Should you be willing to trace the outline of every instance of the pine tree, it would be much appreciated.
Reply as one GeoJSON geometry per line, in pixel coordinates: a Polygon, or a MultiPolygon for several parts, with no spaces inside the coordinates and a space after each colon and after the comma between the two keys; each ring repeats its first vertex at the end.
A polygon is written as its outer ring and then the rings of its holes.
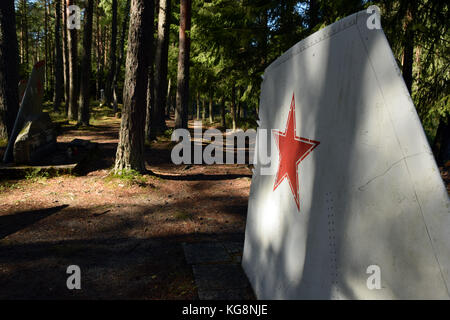
{"type": "Polygon", "coordinates": [[[19,107],[18,90],[18,48],[16,31],[16,27],[14,7],[14,0],[2,0],[0,3],[0,139],[7,139],[11,134],[19,107]]]}
{"type": "Polygon", "coordinates": [[[142,0],[132,0],[130,11],[130,26],[128,36],[128,48],[126,62],[126,73],[124,87],[124,101],[119,138],[119,143],[117,148],[114,172],[121,174],[123,170],[135,170],[141,172],[145,172],[144,153],[144,145],[145,105],[147,90],[149,54],[152,42],[150,38],[153,34],[153,23],[149,23],[149,16],[151,16],[154,9],[154,1],[142,0]]]}

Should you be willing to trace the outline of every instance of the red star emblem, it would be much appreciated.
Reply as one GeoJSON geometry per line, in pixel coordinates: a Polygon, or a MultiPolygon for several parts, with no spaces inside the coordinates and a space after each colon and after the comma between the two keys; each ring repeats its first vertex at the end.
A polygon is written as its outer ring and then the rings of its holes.
{"type": "Polygon", "coordinates": [[[297,206],[300,211],[299,191],[298,166],[302,160],[306,158],[310,153],[314,149],[320,144],[320,142],[296,136],[295,104],[294,93],[293,95],[289,113],[285,130],[284,132],[277,130],[272,130],[279,151],[279,165],[273,192],[278,187],[285,178],[287,178],[297,206]]]}

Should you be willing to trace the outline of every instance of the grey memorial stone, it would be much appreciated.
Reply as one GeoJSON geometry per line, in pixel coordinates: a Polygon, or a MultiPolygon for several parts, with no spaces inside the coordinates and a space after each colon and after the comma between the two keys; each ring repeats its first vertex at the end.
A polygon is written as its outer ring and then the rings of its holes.
{"type": "Polygon", "coordinates": [[[21,101],[20,106],[13,129],[3,160],[5,162],[10,162],[14,159],[16,163],[26,163],[38,158],[46,151],[50,150],[56,144],[56,134],[53,128],[50,118],[47,114],[42,113],[42,102],[44,91],[44,71],[45,65],[43,60],[34,65],[31,75],[28,82],[22,80],[19,84],[18,89],[21,101]]]}
{"type": "Polygon", "coordinates": [[[54,129],[50,118],[47,113],[41,113],[28,119],[25,123],[22,130],[17,137],[16,142],[15,140],[13,151],[15,163],[29,163],[38,159],[53,149],[56,145],[56,133],[54,129]]]}

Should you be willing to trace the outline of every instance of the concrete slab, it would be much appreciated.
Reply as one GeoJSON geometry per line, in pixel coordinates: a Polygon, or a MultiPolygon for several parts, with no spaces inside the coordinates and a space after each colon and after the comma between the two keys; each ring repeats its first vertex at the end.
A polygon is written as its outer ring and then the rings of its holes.
{"type": "Polygon", "coordinates": [[[242,254],[244,245],[244,243],[238,242],[222,242],[223,245],[228,252],[228,253],[232,255],[237,254],[242,254]]]}
{"type": "Polygon", "coordinates": [[[188,264],[195,264],[225,262],[231,262],[231,256],[227,252],[224,246],[220,243],[210,242],[204,243],[183,243],[183,247],[185,255],[186,260],[188,264]]]}
{"type": "Polygon", "coordinates": [[[200,300],[242,300],[246,299],[246,291],[243,287],[239,289],[235,289],[215,290],[205,290],[199,289],[198,291],[198,295],[200,300]]]}
{"type": "Polygon", "coordinates": [[[215,290],[240,289],[245,289],[248,285],[248,281],[240,265],[234,264],[216,264],[212,265],[193,265],[193,271],[196,283],[199,289],[199,292],[203,292],[215,290]]]}

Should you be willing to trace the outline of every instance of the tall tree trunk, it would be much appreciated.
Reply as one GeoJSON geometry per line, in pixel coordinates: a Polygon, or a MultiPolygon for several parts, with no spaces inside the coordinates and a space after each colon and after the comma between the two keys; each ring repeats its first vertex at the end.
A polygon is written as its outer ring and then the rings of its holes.
{"type": "Polygon", "coordinates": [[[170,118],[170,113],[171,99],[170,95],[171,89],[171,80],[169,77],[168,82],[167,90],[166,101],[166,118],[170,118]]]}
{"type": "Polygon", "coordinates": [[[64,75],[64,88],[65,108],[65,112],[68,116],[69,99],[70,95],[70,76],[69,53],[68,36],[67,19],[67,0],[64,0],[64,4],[62,10],[63,24],[62,28],[63,32],[63,53],[64,75]]]}
{"type": "Polygon", "coordinates": [[[55,49],[53,41],[52,36],[51,22],[50,22],[52,14],[51,9],[52,11],[52,1],[48,0],[47,11],[47,16],[49,20],[48,31],[48,36],[47,34],[48,42],[48,59],[46,64],[48,68],[48,88],[47,90],[49,94],[49,99],[50,101],[54,99],[54,78],[53,76],[55,71],[54,70],[54,60],[55,62],[54,51],[55,49]]]}
{"type": "Polygon", "coordinates": [[[0,3],[0,138],[7,139],[11,134],[19,107],[18,86],[18,48],[16,30],[15,12],[13,0],[2,0],[0,3]]]}
{"type": "Polygon", "coordinates": [[[211,90],[209,100],[209,121],[212,125],[213,121],[213,95],[211,90]]]}
{"type": "Polygon", "coordinates": [[[436,160],[439,165],[444,165],[446,161],[450,160],[450,116],[441,116],[439,120],[439,124],[437,130],[433,145],[433,152],[435,156],[436,160]]]}
{"type": "Polygon", "coordinates": [[[59,110],[63,96],[64,86],[63,56],[62,55],[61,30],[61,0],[56,0],[55,3],[55,52],[56,50],[55,59],[55,81],[54,104],[54,111],[59,110]]]}
{"type": "Polygon", "coordinates": [[[155,102],[152,114],[150,127],[151,127],[150,137],[152,138],[159,134],[163,133],[167,128],[165,121],[165,106],[167,99],[167,82],[168,60],[169,35],[170,27],[171,5],[171,0],[160,0],[159,3],[158,26],[158,33],[155,60],[155,102]]]}
{"type": "Polygon", "coordinates": [[[232,90],[231,101],[231,106],[232,124],[232,128],[234,132],[236,129],[236,109],[235,100],[236,92],[236,88],[233,84],[232,90]]]}
{"type": "Polygon", "coordinates": [[[49,87],[49,79],[48,75],[49,71],[50,61],[48,58],[48,25],[47,4],[47,0],[44,0],[44,58],[45,62],[44,71],[44,96],[49,87]]]}
{"type": "Polygon", "coordinates": [[[238,87],[237,96],[237,110],[236,117],[237,121],[239,121],[241,112],[241,103],[240,99],[241,95],[241,91],[240,87],[238,87]]]}
{"type": "Polygon", "coordinates": [[[29,65],[29,46],[28,25],[28,7],[27,0],[22,0],[22,20],[23,34],[24,40],[23,38],[24,46],[25,64],[25,68],[26,76],[27,76],[29,65]]]}
{"type": "Polygon", "coordinates": [[[115,114],[118,109],[118,90],[117,85],[123,61],[125,42],[126,33],[128,24],[128,19],[130,7],[130,0],[127,0],[124,16],[122,23],[122,27],[120,40],[119,55],[114,76],[113,81],[113,108],[115,114]]]}
{"type": "Polygon", "coordinates": [[[196,98],[196,111],[197,109],[196,116],[196,120],[200,120],[200,100],[199,91],[197,91],[196,98]]]}
{"type": "Polygon", "coordinates": [[[117,0],[112,0],[112,10],[111,33],[111,37],[109,61],[109,69],[107,85],[106,96],[106,105],[109,107],[111,104],[113,97],[113,85],[114,75],[116,71],[116,56],[117,34],[117,6],[118,8],[117,0]]]}
{"type": "Polygon", "coordinates": [[[206,112],[205,99],[206,98],[202,97],[202,121],[204,121],[206,117],[206,112]]]}
{"type": "Polygon", "coordinates": [[[100,12],[99,1],[101,0],[97,0],[96,8],[96,43],[97,65],[97,69],[96,86],[97,90],[96,92],[96,96],[99,101],[101,97],[100,93],[103,88],[103,80],[102,82],[103,76],[102,45],[102,36],[100,22],[99,23],[100,17],[100,12]]]}
{"type": "Polygon", "coordinates": [[[131,9],[130,26],[128,36],[128,46],[126,62],[126,73],[124,85],[124,102],[122,114],[119,142],[116,153],[115,172],[120,174],[124,170],[135,170],[141,172],[145,172],[144,151],[144,142],[145,138],[144,133],[146,105],[145,103],[147,92],[149,53],[153,42],[151,40],[153,33],[153,23],[147,23],[154,21],[148,17],[153,17],[154,1],[142,0],[132,0],[131,5],[131,9]]]}
{"type": "Polygon", "coordinates": [[[414,40],[413,19],[415,8],[414,1],[410,1],[408,9],[406,14],[405,31],[405,35],[403,49],[403,57],[402,72],[404,80],[410,94],[413,91],[411,91],[413,79],[413,71],[414,49],[414,40]]]}
{"type": "Polygon", "coordinates": [[[152,48],[150,53],[148,70],[147,89],[146,105],[145,136],[147,139],[152,140],[151,134],[152,118],[152,111],[154,108],[154,68],[153,64],[154,58],[154,39],[149,39],[152,43],[152,48]]]}
{"type": "MultiPolygon", "coordinates": [[[[148,65],[147,88],[146,110],[145,125],[145,137],[150,140],[152,140],[151,134],[152,118],[153,109],[154,109],[155,100],[154,93],[155,95],[154,84],[154,71],[155,45],[155,40],[153,32],[156,28],[154,23],[150,23],[152,27],[152,33],[149,37],[150,45],[148,55],[148,65]]],[[[149,13],[149,17],[148,21],[154,21],[154,16],[159,4],[157,0],[155,2],[155,7],[153,11],[149,13]]]]}
{"type": "Polygon", "coordinates": [[[240,103],[240,110],[239,119],[243,119],[246,118],[246,105],[241,102],[240,103]]]}
{"type": "Polygon", "coordinates": [[[187,32],[190,30],[191,18],[191,0],[180,0],[180,20],[179,43],[178,68],[177,83],[177,101],[175,117],[175,128],[188,128],[188,114],[189,92],[189,67],[190,45],[190,38],[187,32]]]}
{"type": "Polygon", "coordinates": [[[80,97],[80,108],[78,116],[78,123],[84,125],[89,125],[90,110],[89,106],[90,98],[90,86],[91,64],[91,53],[92,35],[93,13],[93,0],[87,0],[84,24],[83,49],[81,67],[80,97]]]}
{"type": "MultiPolygon", "coordinates": [[[[68,116],[69,120],[78,120],[78,68],[77,35],[77,29],[73,28],[68,30],[68,37],[69,59],[69,99],[68,116]]],[[[69,6],[74,4],[74,0],[68,0],[68,6],[69,6]]]]}
{"type": "Polygon", "coordinates": [[[222,96],[221,103],[221,126],[225,127],[226,126],[225,115],[225,98],[226,97],[222,96]]]}
{"type": "Polygon", "coordinates": [[[310,30],[316,26],[318,24],[319,20],[319,4],[317,0],[309,0],[308,17],[308,26],[309,30],[310,30]]]}

